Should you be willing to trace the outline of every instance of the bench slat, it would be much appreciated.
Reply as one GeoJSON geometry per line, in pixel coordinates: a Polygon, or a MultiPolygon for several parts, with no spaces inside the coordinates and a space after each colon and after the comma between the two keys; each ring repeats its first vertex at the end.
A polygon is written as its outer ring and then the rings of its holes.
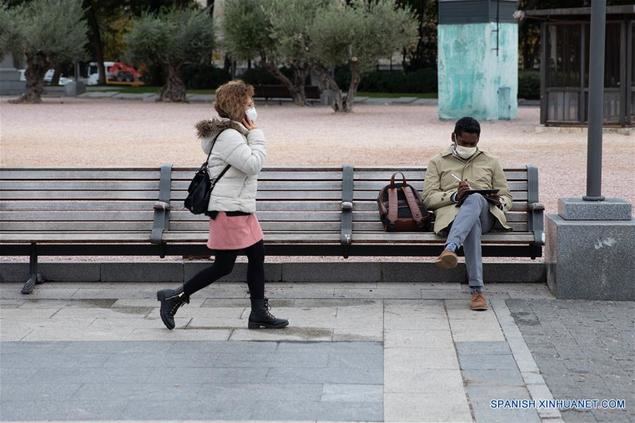
{"type": "Polygon", "coordinates": [[[119,231],[152,231],[152,222],[148,221],[59,221],[19,221],[17,222],[0,222],[0,231],[22,231],[26,232],[49,231],[102,231],[106,232],[119,231]]]}
{"type": "MultiPolygon", "coordinates": [[[[61,168],[57,169],[48,168],[34,169],[0,169],[0,180],[49,180],[53,179],[68,180],[160,180],[160,171],[158,165],[156,169],[142,168],[119,168],[110,170],[97,168],[65,169],[61,168]]],[[[313,168],[307,167],[292,170],[287,168],[264,168],[260,175],[261,180],[283,180],[292,179],[305,180],[309,179],[322,180],[341,180],[341,170],[336,167],[313,168]]],[[[425,172],[422,167],[416,168],[404,166],[396,166],[392,168],[355,168],[355,180],[388,180],[394,169],[403,169],[407,179],[423,179],[425,172]]],[[[172,174],[173,180],[191,180],[196,169],[192,168],[174,168],[172,174]]],[[[526,169],[505,169],[506,177],[511,180],[527,180],[527,174],[526,169]]]]}
{"type": "MultiPolygon", "coordinates": [[[[133,201],[119,201],[115,200],[99,201],[92,200],[46,201],[28,200],[30,201],[7,201],[0,202],[0,211],[133,211],[147,211],[151,210],[155,200],[133,201]]],[[[258,213],[266,211],[340,211],[340,201],[333,200],[329,201],[288,201],[282,202],[266,200],[260,200],[257,204],[258,213]]],[[[355,211],[377,211],[377,204],[373,201],[355,201],[355,211]]],[[[513,220],[513,216],[521,216],[515,220],[528,220],[526,211],[515,208],[516,211],[508,212],[508,219],[513,220]]],[[[185,211],[183,204],[175,201],[170,204],[174,211],[185,211]]],[[[173,215],[172,220],[178,220],[180,215],[173,215]]]]}
{"type": "Polygon", "coordinates": [[[131,232],[110,233],[94,232],[75,232],[71,233],[65,232],[46,232],[20,233],[0,232],[0,243],[23,243],[27,242],[48,243],[60,243],[64,242],[77,243],[133,243],[150,243],[150,233],[146,231],[137,233],[131,232]]]}
{"type": "MultiPolygon", "coordinates": [[[[442,244],[446,239],[429,232],[421,233],[387,233],[358,233],[353,235],[353,245],[360,244],[386,243],[403,244],[437,243],[442,244]]],[[[299,232],[295,233],[275,233],[267,235],[264,240],[268,243],[293,243],[302,244],[331,243],[339,245],[340,237],[339,233],[306,233],[299,232]]],[[[533,240],[533,234],[529,233],[517,233],[512,236],[506,233],[490,233],[483,235],[482,240],[483,244],[526,244],[533,240]]],[[[206,239],[205,234],[198,232],[167,232],[164,237],[168,242],[204,242],[206,239]]]]}
{"type": "MultiPolygon", "coordinates": [[[[99,181],[5,181],[0,188],[0,192],[25,191],[142,191],[156,192],[158,188],[158,182],[146,181],[119,181],[115,182],[99,181]]],[[[259,181],[258,191],[326,191],[341,192],[341,181],[259,181]]],[[[355,185],[355,191],[373,191],[377,193],[386,185],[387,181],[357,181],[355,185]]],[[[172,183],[172,193],[186,192],[190,181],[177,181],[172,183]]],[[[527,191],[527,181],[514,181],[509,183],[509,191],[527,191]]],[[[423,186],[415,186],[420,192],[423,186]]]]}
{"type": "Polygon", "coordinates": [[[0,180],[49,180],[53,179],[72,180],[152,180],[160,180],[160,171],[158,166],[155,170],[144,168],[119,168],[111,170],[100,168],[64,169],[4,169],[0,170],[0,180]]]}
{"type": "Polygon", "coordinates": [[[101,199],[124,199],[137,200],[135,199],[158,200],[159,191],[102,191],[96,190],[94,191],[0,191],[0,200],[16,200],[23,199],[27,200],[32,199],[67,200],[78,199],[76,200],[101,199]]]}
{"type": "MultiPolygon", "coordinates": [[[[65,180],[15,181],[4,181],[0,190],[4,191],[27,190],[35,190],[39,191],[48,190],[58,191],[67,190],[77,190],[81,191],[92,190],[133,191],[139,191],[148,190],[155,191],[159,189],[159,181],[138,181],[134,180],[126,181],[96,181],[74,180],[69,181],[65,180]]],[[[182,189],[186,190],[187,186],[182,189]]]]}
{"type": "MultiPolygon", "coordinates": [[[[158,191],[95,191],[0,191],[0,200],[31,200],[42,199],[66,201],[71,200],[125,199],[134,200],[158,200],[158,191]]],[[[341,193],[337,191],[258,191],[257,195],[257,199],[269,200],[302,200],[341,199],[341,193]]],[[[377,192],[373,191],[354,191],[354,200],[375,200],[377,196],[377,192]]],[[[173,191],[171,197],[172,201],[181,202],[186,198],[186,191],[173,191]]],[[[520,201],[527,200],[527,192],[513,191],[512,194],[514,201],[520,201]]]]}
{"type": "Polygon", "coordinates": [[[153,221],[153,210],[148,211],[24,211],[20,212],[10,211],[0,211],[0,222],[9,221],[47,220],[54,221],[100,221],[104,220],[111,221],[153,221]]]}
{"type": "Polygon", "coordinates": [[[130,210],[145,211],[151,210],[156,200],[147,200],[139,201],[131,200],[127,201],[109,200],[101,200],[103,201],[92,200],[45,201],[32,200],[18,201],[4,201],[0,202],[0,211],[82,211],[126,211],[130,210]]]}
{"type": "MultiPolygon", "coordinates": [[[[259,190],[257,193],[257,200],[278,200],[282,201],[289,200],[322,200],[327,199],[336,200],[341,199],[341,192],[337,191],[263,191],[259,190]]],[[[379,192],[371,191],[362,191],[354,190],[354,201],[369,200],[376,200],[379,192]]],[[[512,197],[514,201],[527,201],[527,191],[512,191],[512,197]]],[[[182,202],[187,196],[185,191],[172,191],[171,198],[173,201],[182,202]]]]}
{"type": "MultiPolygon", "coordinates": [[[[19,221],[17,222],[0,222],[0,231],[7,232],[78,231],[100,231],[111,232],[152,230],[152,222],[122,221],[118,222],[70,221],[19,221]]],[[[261,226],[265,232],[276,231],[340,231],[340,223],[335,221],[331,222],[290,222],[262,221],[261,226]]],[[[207,221],[176,221],[169,224],[169,230],[180,231],[207,231],[208,225],[207,221]]],[[[354,222],[353,227],[354,231],[383,231],[382,223],[378,221],[354,222]]],[[[528,232],[528,222],[509,222],[510,226],[517,232],[528,232]]]]}
{"type": "MultiPolygon", "coordinates": [[[[119,233],[77,232],[73,233],[51,232],[46,232],[23,234],[16,234],[4,232],[0,232],[0,242],[7,243],[23,243],[27,242],[50,243],[68,242],[73,243],[89,243],[130,242],[138,243],[151,241],[149,234],[144,232],[140,233],[123,232],[119,233]]],[[[441,243],[444,239],[429,232],[421,233],[362,233],[354,234],[353,240],[354,244],[373,243],[396,243],[417,244],[423,242],[437,241],[441,243]]],[[[266,242],[271,243],[291,242],[308,244],[313,243],[332,242],[339,243],[339,233],[309,233],[298,232],[294,233],[273,233],[266,236],[266,242]]],[[[533,241],[533,233],[516,233],[512,235],[505,233],[489,233],[482,236],[482,243],[526,244],[533,241]]],[[[203,242],[207,238],[205,232],[167,232],[164,237],[165,241],[186,242],[203,242]]]]}
{"type": "MultiPolygon", "coordinates": [[[[0,222],[21,221],[135,221],[153,221],[153,211],[0,211],[0,222]]],[[[260,211],[256,213],[260,220],[297,221],[339,221],[341,216],[340,211],[318,211],[308,210],[306,211],[260,211]]],[[[175,210],[170,213],[172,221],[205,221],[209,218],[204,215],[192,215],[189,211],[175,210]]],[[[353,221],[377,221],[379,212],[373,209],[362,211],[356,209],[353,213],[353,221]]]]}

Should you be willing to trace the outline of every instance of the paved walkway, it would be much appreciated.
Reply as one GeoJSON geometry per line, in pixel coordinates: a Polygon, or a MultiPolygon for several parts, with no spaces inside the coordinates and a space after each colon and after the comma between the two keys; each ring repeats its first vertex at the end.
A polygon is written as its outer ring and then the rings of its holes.
{"type": "Polygon", "coordinates": [[[467,288],[459,284],[372,283],[330,284],[269,284],[267,290],[276,314],[291,321],[290,329],[247,331],[248,301],[244,284],[220,283],[204,290],[176,315],[177,330],[167,331],[160,321],[154,293],[165,284],[111,284],[53,283],[38,286],[32,296],[19,295],[21,284],[0,284],[0,420],[150,420],[263,421],[516,422],[562,422],[557,408],[493,408],[491,400],[552,399],[549,389],[505,301],[537,300],[556,304],[544,286],[535,284],[491,284],[487,291],[492,307],[487,312],[471,312],[467,307],[467,288]]]}
{"type": "Polygon", "coordinates": [[[511,299],[507,303],[548,385],[556,398],[623,399],[626,405],[625,409],[568,409],[562,411],[564,420],[574,422],[635,422],[635,302],[593,301],[553,301],[541,299],[511,299]]]}

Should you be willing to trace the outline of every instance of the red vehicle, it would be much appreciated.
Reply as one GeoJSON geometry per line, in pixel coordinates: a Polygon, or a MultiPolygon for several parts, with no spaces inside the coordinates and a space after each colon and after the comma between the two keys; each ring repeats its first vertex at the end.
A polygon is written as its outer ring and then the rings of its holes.
{"type": "Polygon", "coordinates": [[[142,84],[141,79],[141,73],[135,68],[122,62],[116,62],[107,68],[107,73],[108,83],[114,82],[117,83],[131,83],[135,85],[142,84]]]}

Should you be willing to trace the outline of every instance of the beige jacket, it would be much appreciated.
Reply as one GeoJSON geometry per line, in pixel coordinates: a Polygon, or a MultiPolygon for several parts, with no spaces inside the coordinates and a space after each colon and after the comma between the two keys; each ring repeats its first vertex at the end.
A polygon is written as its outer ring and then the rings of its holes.
{"type": "Polygon", "coordinates": [[[490,211],[496,218],[504,230],[512,230],[507,224],[505,212],[512,208],[512,199],[503,170],[497,158],[479,149],[475,155],[466,160],[460,158],[453,155],[453,150],[451,146],[445,151],[436,156],[429,162],[425,178],[422,199],[426,207],[435,212],[434,232],[438,234],[449,226],[455,218],[459,209],[450,197],[458,191],[458,181],[450,175],[455,175],[463,180],[467,180],[473,189],[498,189],[502,205],[502,209],[490,204],[490,211]]]}

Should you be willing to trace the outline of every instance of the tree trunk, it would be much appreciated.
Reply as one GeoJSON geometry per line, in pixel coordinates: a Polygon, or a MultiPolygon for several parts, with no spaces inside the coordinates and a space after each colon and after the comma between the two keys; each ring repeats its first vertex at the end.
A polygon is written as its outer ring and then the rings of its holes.
{"type": "Polygon", "coordinates": [[[344,112],[344,102],[341,90],[332,75],[330,71],[322,66],[316,66],[315,68],[318,73],[321,82],[324,89],[332,91],[334,95],[333,103],[332,106],[335,112],[344,112]]]}
{"type": "Polygon", "coordinates": [[[294,66],[294,85],[296,90],[296,94],[294,97],[294,103],[301,106],[305,106],[307,104],[305,88],[306,79],[310,71],[311,67],[307,64],[303,64],[299,66],[294,66]]]}
{"type": "MultiPolygon", "coordinates": [[[[263,62],[265,69],[273,75],[277,79],[287,88],[293,99],[294,103],[299,106],[304,106],[306,102],[305,94],[304,89],[304,83],[299,91],[297,88],[296,84],[287,78],[280,70],[276,65],[270,62],[263,62]]],[[[297,76],[296,78],[295,78],[297,83],[297,76]]]]}
{"type": "Polygon", "coordinates": [[[182,102],[186,102],[186,90],[185,85],[180,76],[180,65],[168,65],[168,78],[166,83],[163,87],[160,94],[159,101],[182,102]]]}
{"type": "Polygon", "coordinates": [[[27,65],[25,73],[26,85],[26,91],[23,95],[16,99],[11,101],[11,103],[41,103],[41,97],[44,90],[43,83],[43,79],[46,72],[50,67],[50,64],[46,56],[43,53],[39,52],[34,55],[30,54],[26,54],[26,63],[27,65]]]}
{"type": "Polygon", "coordinates": [[[84,3],[86,9],[87,21],[90,28],[91,39],[91,43],[94,50],[95,57],[98,67],[99,78],[97,83],[100,85],[106,85],[107,82],[106,77],[106,72],[104,64],[104,48],[96,12],[92,1],[90,0],[84,3]]]}
{"type": "Polygon", "coordinates": [[[357,89],[361,80],[361,76],[359,68],[359,64],[358,59],[354,58],[350,61],[351,79],[346,98],[344,105],[344,112],[352,112],[353,110],[354,99],[357,91],[357,89]]]}

